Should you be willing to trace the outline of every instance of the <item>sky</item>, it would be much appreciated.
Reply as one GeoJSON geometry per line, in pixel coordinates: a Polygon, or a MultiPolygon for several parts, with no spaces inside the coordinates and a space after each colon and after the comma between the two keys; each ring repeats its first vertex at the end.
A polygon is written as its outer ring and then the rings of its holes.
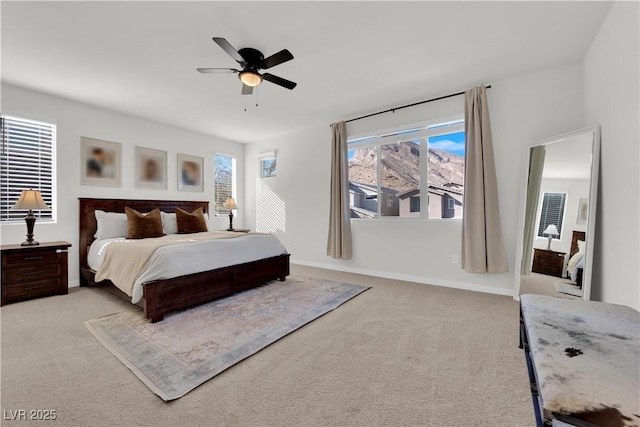
{"type": "MultiPolygon", "coordinates": [[[[429,138],[429,148],[431,149],[442,150],[460,156],[464,156],[465,150],[465,136],[463,131],[459,132],[437,136],[433,136],[429,138]]],[[[349,150],[348,154],[348,158],[350,161],[355,153],[354,150],[349,150]]]]}

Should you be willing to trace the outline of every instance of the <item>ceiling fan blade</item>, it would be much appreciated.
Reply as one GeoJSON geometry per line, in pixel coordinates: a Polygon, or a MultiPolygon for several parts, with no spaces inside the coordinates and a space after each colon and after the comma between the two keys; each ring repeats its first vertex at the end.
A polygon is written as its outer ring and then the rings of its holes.
{"type": "Polygon", "coordinates": [[[239,72],[239,70],[228,68],[197,68],[197,71],[201,73],[235,73],[239,72]]]}
{"type": "Polygon", "coordinates": [[[281,51],[274,54],[263,60],[261,69],[267,69],[283,63],[288,61],[294,59],[293,55],[286,49],[281,50],[281,51]]]}
{"type": "Polygon", "coordinates": [[[253,87],[243,84],[242,91],[242,95],[251,95],[253,92],[253,87]]]}
{"type": "Polygon", "coordinates": [[[273,83],[291,90],[295,88],[297,85],[297,83],[293,82],[277,76],[268,73],[264,73],[266,74],[263,74],[263,79],[273,83]]]}
{"type": "Polygon", "coordinates": [[[220,47],[236,61],[242,64],[246,62],[246,61],[230,43],[226,39],[219,37],[213,37],[213,41],[217,43],[220,47]]]}

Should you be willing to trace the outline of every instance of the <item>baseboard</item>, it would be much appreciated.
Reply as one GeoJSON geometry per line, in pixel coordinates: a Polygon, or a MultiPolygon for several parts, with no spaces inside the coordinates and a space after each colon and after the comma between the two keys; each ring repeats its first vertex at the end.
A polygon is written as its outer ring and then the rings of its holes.
{"type": "Polygon", "coordinates": [[[464,282],[446,280],[421,276],[408,275],[350,267],[291,259],[290,263],[299,265],[364,275],[402,281],[412,282],[429,285],[446,287],[485,293],[501,295],[513,297],[513,290],[464,282]]]}

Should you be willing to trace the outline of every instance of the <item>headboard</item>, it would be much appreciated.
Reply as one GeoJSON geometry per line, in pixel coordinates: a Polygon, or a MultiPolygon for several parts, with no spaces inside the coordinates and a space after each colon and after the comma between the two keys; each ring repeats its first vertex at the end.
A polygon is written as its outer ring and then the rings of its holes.
{"type": "Polygon", "coordinates": [[[578,252],[578,247],[577,240],[586,241],[586,232],[582,231],[577,231],[573,230],[572,237],[570,253],[570,258],[576,253],[578,252]]]}
{"type": "Polygon", "coordinates": [[[97,230],[97,222],[95,216],[95,210],[102,210],[108,212],[117,212],[124,213],[125,207],[129,207],[138,211],[145,213],[156,208],[169,213],[173,213],[176,207],[180,208],[186,211],[191,212],[198,208],[202,208],[205,213],[208,213],[209,201],[186,201],[152,200],[114,199],[79,198],[79,262],[81,270],[81,278],[83,277],[82,270],[88,268],[87,257],[89,247],[94,240],[94,236],[97,230]]]}

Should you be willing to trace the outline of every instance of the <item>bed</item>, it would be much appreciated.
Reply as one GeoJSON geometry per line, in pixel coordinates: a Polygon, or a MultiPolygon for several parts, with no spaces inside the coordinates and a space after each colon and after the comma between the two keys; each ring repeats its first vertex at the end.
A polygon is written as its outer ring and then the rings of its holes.
{"type": "MultiPolygon", "coordinates": [[[[143,284],[143,298],[141,302],[146,317],[155,323],[162,320],[166,314],[198,305],[242,291],[260,286],[269,281],[276,280],[284,281],[289,274],[289,253],[258,260],[168,279],[154,280],[143,284]]],[[[147,212],[157,208],[164,212],[171,213],[177,208],[190,212],[201,207],[206,214],[209,210],[209,203],[202,201],[182,201],[79,198],[79,248],[80,286],[96,285],[95,278],[96,272],[88,265],[88,254],[97,229],[96,210],[123,213],[126,206],[141,212],[147,212]]],[[[97,284],[112,284],[105,280],[97,284]]]]}
{"type": "MultiPolygon", "coordinates": [[[[574,255],[579,252],[578,241],[586,242],[586,232],[582,231],[578,231],[574,230],[572,233],[572,238],[569,259],[570,263],[574,255]]],[[[582,288],[582,281],[583,273],[584,269],[581,267],[577,269],[575,276],[575,280],[571,277],[571,273],[567,270],[567,278],[574,280],[576,283],[576,285],[582,288]]]]}

